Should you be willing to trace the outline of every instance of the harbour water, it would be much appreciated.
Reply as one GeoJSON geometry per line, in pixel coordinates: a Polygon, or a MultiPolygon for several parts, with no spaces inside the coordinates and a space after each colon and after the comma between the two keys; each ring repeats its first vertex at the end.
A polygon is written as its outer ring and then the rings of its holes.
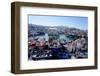
{"type": "MultiPolygon", "coordinates": [[[[70,42],[73,39],[68,37],[69,37],[63,34],[60,34],[58,37],[55,36],[57,40],[66,40],[66,42],[70,42]]],[[[35,37],[36,39],[43,39],[44,38],[46,41],[48,41],[50,37],[53,37],[48,35],[48,33],[45,33],[44,35],[39,35],[35,37]]],[[[54,36],[53,36],[54,37],[54,36]]]]}

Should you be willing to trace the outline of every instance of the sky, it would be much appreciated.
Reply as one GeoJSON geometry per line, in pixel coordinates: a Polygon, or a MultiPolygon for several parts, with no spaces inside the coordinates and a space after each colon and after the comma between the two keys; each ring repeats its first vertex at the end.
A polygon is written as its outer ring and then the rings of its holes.
{"type": "Polygon", "coordinates": [[[84,17],[74,16],[50,16],[36,15],[29,15],[28,18],[28,23],[30,24],[34,24],[48,26],[63,26],[76,28],[84,30],[87,30],[88,28],[88,17],[84,17]]]}

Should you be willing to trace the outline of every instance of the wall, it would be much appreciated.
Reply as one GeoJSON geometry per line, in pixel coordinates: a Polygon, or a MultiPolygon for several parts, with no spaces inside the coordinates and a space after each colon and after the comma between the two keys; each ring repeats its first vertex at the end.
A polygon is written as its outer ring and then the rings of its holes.
{"type": "MultiPolygon", "coordinates": [[[[10,3],[14,1],[16,0],[13,0],[1,0],[0,3],[0,76],[18,76],[11,73],[10,72],[10,68],[11,52],[11,47],[10,49],[11,45],[10,45],[11,43],[10,37],[11,35],[11,17],[10,12],[11,14],[10,10],[11,12],[10,7],[10,3]]],[[[20,76],[56,76],[54,75],[59,76],[92,76],[96,75],[94,76],[99,76],[100,72],[99,69],[100,71],[100,59],[98,63],[99,65],[99,66],[98,70],[87,70],[75,71],[59,72],[45,73],[31,74],[27,74],[17,75],[20,76]]],[[[99,16],[98,20],[98,24],[100,24],[99,19],[100,21],[100,0],[17,0],[18,1],[23,1],[34,2],[49,3],[65,4],[69,4],[80,5],[95,6],[98,6],[99,11],[98,18],[99,16]]],[[[99,49],[100,51],[99,47],[98,50],[99,52],[98,53],[100,58],[100,53],[99,49]]],[[[99,36],[98,44],[100,41],[100,34],[99,36]]],[[[99,34],[100,32],[100,30],[98,29],[99,34]]],[[[97,27],[99,28],[100,26],[97,27]]]]}

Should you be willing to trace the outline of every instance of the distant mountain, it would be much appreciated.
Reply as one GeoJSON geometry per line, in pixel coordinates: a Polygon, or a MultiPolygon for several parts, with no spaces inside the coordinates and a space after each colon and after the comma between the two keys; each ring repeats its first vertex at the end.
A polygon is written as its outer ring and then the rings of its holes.
{"type": "Polygon", "coordinates": [[[28,24],[28,33],[30,34],[34,34],[32,33],[37,34],[41,34],[45,33],[54,34],[71,34],[75,35],[78,34],[76,35],[83,34],[87,34],[87,30],[81,30],[76,28],[72,28],[63,26],[53,26],[55,27],[51,26],[47,26],[34,24],[28,24]]]}

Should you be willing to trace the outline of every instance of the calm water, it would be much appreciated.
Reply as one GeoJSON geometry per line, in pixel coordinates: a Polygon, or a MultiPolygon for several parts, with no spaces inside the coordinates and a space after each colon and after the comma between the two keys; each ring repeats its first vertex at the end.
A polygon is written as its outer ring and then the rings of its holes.
{"type": "MultiPolygon", "coordinates": [[[[67,36],[63,34],[60,34],[59,37],[60,38],[56,37],[61,40],[66,40],[68,42],[72,40],[72,39],[67,36]]],[[[40,39],[45,38],[46,42],[47,41],[49,40],[49,36],[46,32],[45,35],[40,35],[35,37],[36,39],[40,39]]]]}

